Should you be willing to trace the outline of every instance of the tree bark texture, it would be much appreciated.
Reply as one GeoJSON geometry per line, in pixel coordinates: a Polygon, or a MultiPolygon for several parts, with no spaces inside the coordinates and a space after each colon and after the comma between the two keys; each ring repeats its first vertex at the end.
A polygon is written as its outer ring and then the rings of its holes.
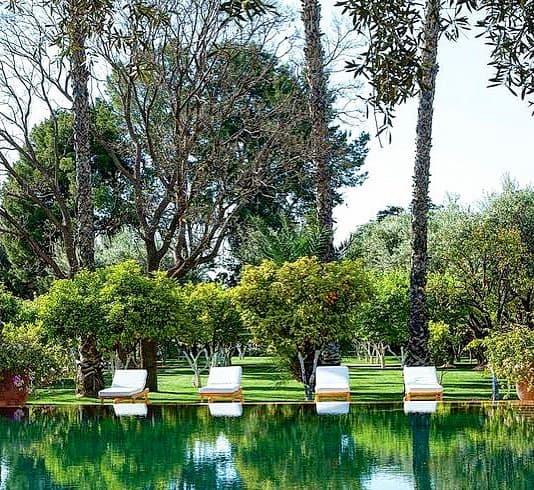
{"type": "Polygon", "coordinates": [[[76,362],[77,366],[76,379],[76,395],[82,397],[97,397],[98,391],[104,388],[104,382],[102,370],[102,357],[96,346],[96,342],[94,336],[89,336],[78,340],[78,358],[76,362]]]}
{"type": "Polygon", "coordinates": [[[158,391],[157,373],[157,341],[146,339],[142,341],[142,363],[143,369],[146,369],[148,374],[147,377],[147,386],[151,391],[156,392],[158,391]]]}
{"type": "Polygon", "coordinates": [[[302,6],[302,20],[304,25],[305,43],[306,74],[309,87],[309,109],[311,124],[310,144],[311,148],[311,157],[314,165],[315,173],[316,201],[316,219],[323,232],[320,247],[320,261],[327,262],[334,260],[333,235],[333,219],[332,215],[333,205],[328,134],[328,89],[320,27],[321,9],[318,0],[301,0],[302,6]]]}
{"type": "Polygon", "coordinates": [[[429,199],[428,194],[430,171],[430,155],[432,140],[433,103],[434,99],[436,75],[438,70],[437,59],[438,42],[440,34],[440,0],[427,0],[421,62],[422,70],[418,112],[415,165],[413,181],[412,216],[412,244],[410,286],[410,302],[408,356],[406,362],[407,366],[427,365],[430,361],[428,346],[429,333],[425,290],[426,286],[428,261],[427,242],[429,199]]]}
{"type": "MultiPolygon", "coordinates": [[[[76,168],[77,235],[80,267],[94,270],[95,266],[94,257],[94,214],[92,194],[90,132],[89,91],[88,91],[89,75],[86,52],[86,34],[84,25],[76,11],[76,7],[74,3],[71,11],[70,52],[74,124],[74,141],[76,168]]],[[[96,346],[95,340],[91,335],[81,340],[79,347],[79,363],[77,389],[95,396],[99,389],[103,388],[102,362],[96,346]],[[84,351],[90,354],[82,358],[84,351]]]]}
{"type": "Polygon", "coordinates": [[[92,193],[90,137],[90,120],[88,87],[89,79],[85,42],[86,36],[82,27],[76,27],[77,20],[76,16],[72,19],[73,23],[71,45],[71,66],[74,124],[74,139],[76,166],[77,203],[77,230],[80,261],[81,267],[93,270],[95,266],[94,259],[94,215],[92,193]]]}

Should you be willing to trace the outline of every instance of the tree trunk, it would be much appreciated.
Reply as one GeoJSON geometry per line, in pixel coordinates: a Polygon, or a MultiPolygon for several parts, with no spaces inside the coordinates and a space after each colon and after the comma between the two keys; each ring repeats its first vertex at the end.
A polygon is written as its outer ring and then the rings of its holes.
{"type": "Polygon", "coordinates": [[[328,100],[327,77],[325,71],[324,53],[321,38],[322,34],[320,29],[321,9],[318,0],[301,0],[302,6],[302,20],[304,25],[305,39],[305,54],[307,74],[307,79],[309,87],[309,108],[311,123],[310,146],[315,172],[316,200],[316,219],[322,230],[322,236],[319,248],[319,259],[323,262],[328,262],[334,260],[333,235],[333,219],[332,215],[333,203],[331,185],[331,177],[328,132],[328,100]]]}
{"type": "Polygon", "coordinates": [[[147,370],[147,386],[150,391],[156,392],[158,391],[157,372],[157,342],[153,340],[149,339],[143,339],[141,343],[142,361],[142,367],[147,370]]]}
{"type": "Polygon", "coordinates": [[[102,358],[100,353],[96,347],[96,342],[93,335],[79,340],[78,345],[78,358],[76,362],[77,367],[76,380],[76,396],[82,397],[97,397],[98,391],[104,388],[104,383],[102,371],[102,358]]]}
{"type": "MultiPolygon", "coordinates": [[[[89,95],[88,91],[89,73],[87,66],[86,49],[85,45],[86,35],[83,25],[75,11],[74,5],[71,21],[70,56],[71,67],[74,125],[74,141],[76,168],[77,238],[80,261],[79,265],[90,270],[94,270],[94,216],[92,194],[91,167],[90,132],[89,95]]],[[[100,354],[98,354],[94,337],[88,335],[79,346],[80,357],[84,351],[93,354],[79,359],[79,366],[86,367],[77,371],[77,393],[86,392],[96,395],[96,391],[103,388],[103,378],[100,354]],[[84,373],[88,373],[89,379],[83,380],[84,373]]]]}
{"type": "Polygon", "coordinates": [[[74,139],[76,166],[77,203],[77,218],[78,242],[81,267],[93,270],[95,265],[94,260],[94,216],[92,194],[91,168],[90,131],[89,96],[88,91],[89,72],[87,66],[87,61],[85,47],[85,34],[82,28],[76,28],[77,20],[74,16],[71,44],[71,68],[73,99],[74,129],[74,139]]]}
{"type": "Polygon", "coordinates": [[[315,379],[316,371],[321,351],[308,347],[304,352],[310,352],[312,356],[311,359],[307,354],[300,351],[297,352],[297,356],[300,369],[300,379],[304,386],[305,399],[309,401],[313,399],[313,395],[315,388],[315,379]]]}
{"type": "Polygon", "coordinates": [[[430,354],[428,348],[428,341],[429,337],[425,290],[426,286],[428,261],[427,246],[427,239],[429,200],[428,193],[430,170],[430,155],[432,138],[433,105],[435,90],[435,82],[438,69],[437,60],[437,52],[440,29],[439,19],[440,11],[440,0],[427,0],[422,55],[422,71],[417,124],[416,152],[413,182],[412,217],[412,247],[410,285],[410,303],[408,357],[406,361],[407,366],[426,365],[430,362],[430,354]]]}
{"type": "MultiPolygon", "coordinates": [[[[151,339],[143,339],[141,342],[141,358],[143,368],[147,370],[147,386],[150,391],[157,392],[158,390],[157,375],[157,352],[158,346],[156,341],[151,339]]],[[[147,247],[147,274],[149,275],[159,269],[160,261],[155,250],[155,242],[144,242],[147,247]]]]}

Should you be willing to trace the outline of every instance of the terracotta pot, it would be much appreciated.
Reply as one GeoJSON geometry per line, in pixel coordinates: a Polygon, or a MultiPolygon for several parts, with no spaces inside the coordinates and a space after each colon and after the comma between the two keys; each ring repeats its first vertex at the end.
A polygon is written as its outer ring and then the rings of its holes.
{"type": "Polygon", "coordinates": [[[516,383],[516,390],[518,397],[521,401],[534,401],[534,388],[529,388],[528,384],[525,382],[520,382],[516,383]]]}
{"type": "Polygon", "coordinates": [[[24,374],[18,374],[20,375],[13,374],[7,371],[2,371],[0,374],[0,406],[23,406],[27,400],[30,388],[30,381],[28,375],[24,374]]]}

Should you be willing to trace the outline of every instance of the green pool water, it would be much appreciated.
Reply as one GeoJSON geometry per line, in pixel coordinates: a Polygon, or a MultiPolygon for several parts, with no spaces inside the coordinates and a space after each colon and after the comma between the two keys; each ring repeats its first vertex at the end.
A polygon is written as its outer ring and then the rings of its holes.
{"type": "Polygon", "coordinates": [[[232,488],[269,489],[464,489],[534,489],[534,407],[506,404],[492,405],[451,404],[407,406],[406,410],[429,411],[434,413],[405,413],[404,404],[300,405],[244,405],[218,404],[210,411],[208,406],[148,406],[141,405],[120,407],[118,416],[113,406],[45,407],[0,410],[0,489],[217,489],[232,488]],[[138,415],[127,415],[132,409],[138,415]]]}

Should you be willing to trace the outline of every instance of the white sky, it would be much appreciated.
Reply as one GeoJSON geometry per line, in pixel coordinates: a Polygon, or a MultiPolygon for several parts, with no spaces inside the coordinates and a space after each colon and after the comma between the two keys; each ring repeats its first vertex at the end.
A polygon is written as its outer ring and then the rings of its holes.
{"type": "MultiPolygon", "coordinates": [[[[464,203],[471,203],[480,199],[485,193],[498,190],[504,175],[508,174],[522,185],[534,183],[534,121],[527,103],[514,96],[502,87],[487,89],[488,79],[492,72],[487,66],[489,51],[481,39],[469,39],[465,38],[456,43],[450,43],[443,38],[439,50],[439,69],[435,105],[430,193],[433,202],[440,204],[448,193],[458,194],[464,203]]],[[[393,134],[393,143],[381,148],[376,140],[372,141],[365,169],[369,172],[369,177],[363,186],[345,191],[345,204],[335,210],[337,241],[346,238],[355,227],[375,217],[376,213],[388,205],[408,206],[411,199],[411,187],[415,148],[415,133],[417,101],[413,101],[398,109],[393,134]]],[[[325,32],[333,11],[338,16],[342,9],[333,7],[335,0],[322,0],[325,32]]],[[[366,129],[373,135],[375,126],[369,121],[366,129]]],[[[289,1],[293,6],[298,2],[289,1]]],[[[355,126],[354,133],[359,133],[355,126]]]]}

